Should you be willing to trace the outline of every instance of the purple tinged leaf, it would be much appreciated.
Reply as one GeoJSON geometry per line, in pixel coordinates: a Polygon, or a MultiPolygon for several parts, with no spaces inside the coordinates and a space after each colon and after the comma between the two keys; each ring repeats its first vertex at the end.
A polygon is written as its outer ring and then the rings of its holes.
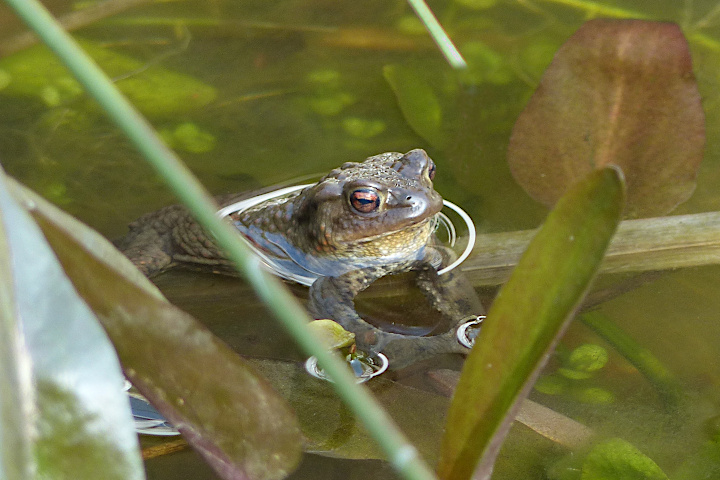
{"type": "Polygon", "coordinates": [[[703,153],[705,139],[704,116],[686,39],[676,24],[633,20],[593,20],[582,26],[559,50],[513,130],[507,158],[515,179],[534,199],[551,206],[568,187],[594,169],[614,164],[622,168],[627,184],[627,216],[634,217],[664,214],[689,197],[695,188],[695,178],[703,153]]]}
{"type": "Polygon", "coordinates": [[[475,470],[477,462],[481,460],[477,478],[489,478],[494,460],[521,400],[526,396],[546,357],[582,299],[603,257],[608,244],[619,222],[623,206],[624,190],[620,172],[614,168],[606,168],[592,173],[563,196],[535,236],[506,285],[500,291],[484,323],[481,338],[468,356],[448,414],[448,422],[442,446],[438,472],[442,480],[468,480],[475,470]]]}
{"type": "Polygon", "coordinates": [[[116,355],[105,333],[88,307],[77,294],[36,224],[20,205],[9,194],[4,173],[0,168],[0,301],[0,440],[0,478],[22,479],[39,478],[94,480],[100,471],[105,479],[143,479],[144,474],[129,406],[123,387],[123,377],[116,355]]]}
{"type": "Polygon", "coordinates": [[[301,453],[301,436],[295,415],[287,404],[254,369],[192,317],[165,301],[144,277],[128,278],[126,274],[131,264],[100,235],[30,192],[16,189],[13,193],[32,207],[32,213],[78,291],[98,317],[113,343],[128,378],[204,457],[223,479],[278,480],[288,475],[298,464],[301,453]]]}

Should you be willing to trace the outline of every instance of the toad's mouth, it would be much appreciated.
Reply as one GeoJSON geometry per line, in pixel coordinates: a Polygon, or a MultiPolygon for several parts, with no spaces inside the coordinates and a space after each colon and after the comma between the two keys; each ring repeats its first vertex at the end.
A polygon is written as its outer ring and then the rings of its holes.
{"type": "Polygon", "coordinates": [[[395,229],[381,232],[375,235],[364,235],[356,239],[346,239],[346,241],[356,243],[368,243],[392,236],[405,235],[415,235],[422,234],[422,230],[429,226],[428,231],[428,236],[434,232],[440,220],[440,214],[439,212],[429,217],[421,218],[411,220],[395,229]]]}

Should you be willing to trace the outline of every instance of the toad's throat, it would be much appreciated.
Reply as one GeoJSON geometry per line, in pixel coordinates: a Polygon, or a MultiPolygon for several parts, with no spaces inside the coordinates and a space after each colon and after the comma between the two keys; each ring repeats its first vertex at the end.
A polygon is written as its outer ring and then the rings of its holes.
{"type": "Polygon", "coordinates": [[[369,243],[380,242],[391,242],[398,247],[402,247],[405,242],[416,243],[412,240],[417,239],[419,243],[426,244],[432,234],[436,230],[439,220],[439,214],[432,215],[432,217],[421,219],[408,223],[401,228],[390,231],[381,232],[375,235],[365,236],[356,240],[350,239],[345,242],[346,245],[365,245],[369,243]]]}

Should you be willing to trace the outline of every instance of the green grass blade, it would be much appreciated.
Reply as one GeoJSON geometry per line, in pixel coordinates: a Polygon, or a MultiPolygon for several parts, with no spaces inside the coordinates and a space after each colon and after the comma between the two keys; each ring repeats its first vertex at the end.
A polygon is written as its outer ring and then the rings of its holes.
{"type": "Polygon", "coordinates": [[[234,230],[215,215],[216,208],[209,194],[181,161],[164,145],[151,126],[127,101],[117,90],[112,83],[37,0],[5,0],[15,11],[55,53],[103,108],[111,119],[118,125],[193,214],[201,225],[215,235],[217,242],[225,251],[228,257],[251,283],[265,303],[290,332],[306,353],[317,357],[322,368],[334,380],[338,393],[371,433],[387,454],[389,460],[406,479],[433,479],[434,475],[390,418],[365,389],[355,383],[355,379],[346,364],[333,353],[326,351],[307,328],[308,316],[299,303],[281,283],[262,269],[259,260],[251,254],[234,230]]]}
{"type": "Polygon", "coordinates": [[[546,357],[584,296],[619,222],[624,202],[624,186],[619,169],[607,168],[592,173],[561,198],[531,243],[508,282],[498,295],[484,324],[480,340],[471,352],[465,364],[450,410],[439,463],[439,476],[445,480],[468,480],[475,470],[477,480],[489,478],[494,460],[519,404],[531,387],[546,357]]]}
{"type": "Polygon", "coordinates": [[[435,41],[443,55],[451,66],[453,68],[457,70],[465,69],[467,65],[461,54],[457,49],[424,0],[408,0],[408,2],[427,29],[431,37],[435,41]]]}

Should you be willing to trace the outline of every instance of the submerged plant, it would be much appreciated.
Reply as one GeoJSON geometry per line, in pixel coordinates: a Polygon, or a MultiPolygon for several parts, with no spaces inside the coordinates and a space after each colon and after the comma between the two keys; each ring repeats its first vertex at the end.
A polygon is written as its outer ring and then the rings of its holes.
{"type": "MultiPolygon", "coordinates": [[[[618,224],[624,204],[624,176],[628,181],[629,212],[633,215],[667,209],[688,197],[703,144],[703,119],[684,41],[675,28],[666,24],[597,21],[588,23],[561,51],[514,131],[510,156],[519,178],[530,188],[547,181],[555,207],[490,312],[481,339],[469,357],[450,411],[437,474],[444,479],[488,478],[508,427],[548,353],[580,304],[618,224]],[[573,70],[578,49],[590,54],[584,73],[573,70]],[[640,68],[639,82],[627,85],[622,73],[640,68]],[[643,146],[659,142],[665,148],[654,150],[651,167],[643,146]],[[591,106],[598,107],[589,124],[579,120],[591,106]],[[637,93],[631,99],[618,94],[629,89],[637,93]],[[662,78],[649,89],[649,79],[662,78]],[[632,132],[630,140],[618,132],[632,132]],[[680,173],[684,181],[672,181],[680,173]]],[[[313,383],[293,365],[259,361],[250,366],[186,314],[167,304],[151,285],[121,261],[109,245],[29,193],[12,186],[17,201],[33,216],[57,254],[67,274],[108,333],[127,375],[186,436],[223,478],[283,478],[297,465],[300,448],[362,458],[379,457],[364,433],[354,432],[354,419],[330,392],[330,385],[313,383]],[[317,416],[337,412],[338,424],[318,425],[317,416]],[[295,413],[254,369],[259,369],[294,408],[295,413]],[[327,403],[307,405],[315,395],[327,403]]],[[[74,70],[164,175],[217,237],[272,309],[282,316],[308,352],[319,356],[324,369],[340,387],[338,391],[384,448],[384,454],[405,478],[434,478],[430,471],[365,389],[357,388],[350,373],[307,333],[290,295],[256,266],[229,231],[217,220],[207,195],[161,145],[145,124],[112,93],[99,75],[85,76],[87,64],[74,64],[74,70]]],[[[66,448],[62,443],[37,446],[26,434],[31,417],[13,391],[34,388],[21,378],[22,362],[34,362],[41,354],[17,357],[18,345],[5,342],[0,350],[10,378],[20,378],[3,384],[2,434],[20,432],[16,444],[2,442],[0,473],[30,472],[46,459],[57,476],[65,466],[52,460],[66,448]],[[11,405],[18,417],[4,414],[11,405]]],[[[449,146],[443,106],[432,86],[401,65],[390,65],[383,72],[411,126],[436,146],[449,146]]],[[[623,478],[667,478],[657,465],[624,440],[608,440],[592,448],[582,464],[582,480],[602,480],[619,471],[623,478]]],[[[413,437],[429,443],[417,447],[426,456],[438,455],[436,439],[440,436],[443,401],[428,394],[412,413],[428,411],[426,429],[413,437]]],[[[468,78],[466,83],[504,83],[508,72],[495,55],[477,42],[473,47],[477,63],[491,65],[489,76],[468,78]]],[[[167,134],[190,150],[211,148],[215,140],[189,122],[167,134]]],[[[590,374],[602,366],[602,353],[593,347],[571,353],[567,372],[590,374]]],[[[373,390],[391,403],[417,402],[417,394],[380,379],[373,390]]],[[[348,115],[344,128],[357,137],[373,137],[386,126],[348,115]]],[[[2,319],[10,340],[38,320],[18,317],[5,308],[2,319]]],[[[112,465],[128,462],[127,478],[140,478],[137,456],[103,455],[100,461],[112,465]]],[[[308,80],[337,94],[336,74],[325,72],[308,80]]],[[[67,62],[75,51],[52,35],[52,25],[41,26],[67,62]]],[[[336,115],[352,102],[345,98],[332,108],[320,109],[322,115],[336,115]]],[[[45,102],[64,101],[58,86],[44,93],[45,102]]],[[[459,3],[474,9],[494,8],[495,2],[459,3]]],[[[29,0],[7,1],[20,11],[29,0]]],[[[4,196],[1,212],[14,208],[4,196]]],[[[0,288],[2,299],[14,293],[0,288]]],[[[341,347],[352,341],[340,335],[341,347]]]]}

